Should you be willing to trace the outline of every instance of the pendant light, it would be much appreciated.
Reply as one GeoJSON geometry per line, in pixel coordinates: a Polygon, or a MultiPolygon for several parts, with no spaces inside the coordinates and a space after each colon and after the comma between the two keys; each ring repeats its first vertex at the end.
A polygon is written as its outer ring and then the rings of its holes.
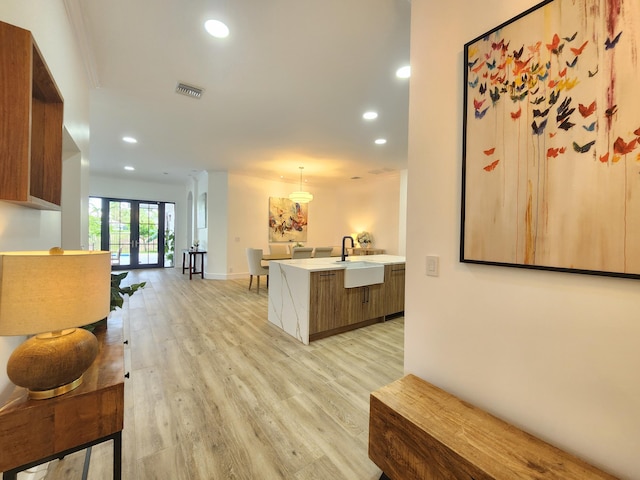
{"type": "Polygon", "coordinates": [[[302,190],[302,171],[305,167],[300,166],[300,187],[299,191],[294,191],[289,195],[289,199],[297,203],[308,203],[313,199],[313,195],[310,193],[302,190]]]}

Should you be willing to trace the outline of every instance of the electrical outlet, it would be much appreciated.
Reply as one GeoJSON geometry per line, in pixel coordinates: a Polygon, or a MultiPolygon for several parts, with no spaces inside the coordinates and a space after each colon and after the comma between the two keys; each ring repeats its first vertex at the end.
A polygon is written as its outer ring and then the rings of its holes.
{"type": "Polygon", "coordinates": [[[428,255],[426,258],[426,276],[439,276],[439,257],[434,255],[428,255]]]}

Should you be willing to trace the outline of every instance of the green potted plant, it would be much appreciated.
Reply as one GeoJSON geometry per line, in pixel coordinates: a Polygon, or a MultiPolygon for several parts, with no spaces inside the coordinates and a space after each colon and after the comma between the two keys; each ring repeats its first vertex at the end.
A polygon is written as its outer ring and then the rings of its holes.
{"type": "Polygon", "coordinates": [[[175,246],[175,233],[166,228],[165,233],[165,257],[167,264],[164,266],[174,266],[175,246]]]}
{"type": "Polygon", "coordinates": [[[124,295],[132,295],[139,289],[144,288],[147,282],[144,282],[123,287],[120,285],[123,279],[127,276],[129,272],[123,272],[121,273],[111,273],[111,288],[110,311],[114,311],[117,307],[122,308],[124,300],[124,295]]]}
{"type": "MultiPolygon", "coordinates": [[[[139,283],[124,287],[120,285],[123,279],[127,276],[129,272],[124,272],[120,273],[111,273],[110,311],[114,311],[117,307],[122,308],[124,301],[124,295],[132,295],[139,289],[144,288],[146,282],[139,283]]],[[[82,327],[92,332],[93,332],[98,325],[106,324],[107,318],[103,319],[82,327]]]]}

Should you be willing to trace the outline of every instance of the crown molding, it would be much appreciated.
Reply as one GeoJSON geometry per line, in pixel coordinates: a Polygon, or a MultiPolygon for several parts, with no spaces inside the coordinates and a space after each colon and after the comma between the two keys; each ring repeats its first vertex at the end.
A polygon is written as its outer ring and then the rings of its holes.
{"type": "Polygon", "coordinates": [[[87,23],[81,0],[63,0],[68,19],[75,35],[78,46],[90,86],[95,89],[100,88],[100,82],[96,65],[94,52],[91,37],[88,33],[86,27],[87,23]]]}

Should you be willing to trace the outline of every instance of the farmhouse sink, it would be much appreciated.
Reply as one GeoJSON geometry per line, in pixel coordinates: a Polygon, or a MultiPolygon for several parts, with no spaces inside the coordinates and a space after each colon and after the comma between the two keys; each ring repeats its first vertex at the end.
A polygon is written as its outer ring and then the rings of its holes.
{"type": "Polygon", "coordinates": [[[369,285],[383,283],[384,281],[384,265],[371,262],[361,261],[350,261],[346,262],[337,262],[345,266],[344,283],[345,288],[352,288],[369,285]]]}

